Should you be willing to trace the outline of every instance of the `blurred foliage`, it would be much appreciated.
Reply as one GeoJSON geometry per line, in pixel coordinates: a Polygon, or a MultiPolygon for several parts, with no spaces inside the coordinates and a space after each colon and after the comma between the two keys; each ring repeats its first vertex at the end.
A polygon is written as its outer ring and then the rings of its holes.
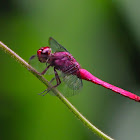
{"type": "MultiPolygon", "coordinates": [[[[57,40],[61,44],[69,50],[78,61],[82,67],[88,70],[96,76],[110,83],[131,91],[139,95],[140,73],[140,64],[139,66],[140,58],[140,30],[139,25],[140,16],[139,14],[140,10],[139,6],[140,2],[135,0],[131,1],[125,0],[121,1],[85,0],[70,1],[62,0],[40,0],[31,1],[9,0],[0,0],[0,39],[23,58],[28,61],[31,55],[35,54],[40,47],[48,45],[48,38],[51,36],[57,40]]],[[[44,97],[36,95],[41,92],[46,88],[41,82],[2,51],[0,51],[0,90],[0,139],[3,140],[13,139],[24,140],[39,140],[37,139],[44,140],[66,140],[81,140],[100,139],[81,124],[81,122],[75,118],[73,114],[66,108],[64,104],[55,97],[48,94],[44,97]]],[[[84,87],[80,94],[69,99],[80,111],[84,115],[95,125],[108,135],[118,140],[139,140],[139,114],[139,104],[101,87],[88,82],[84,81],[84,87]]]]}

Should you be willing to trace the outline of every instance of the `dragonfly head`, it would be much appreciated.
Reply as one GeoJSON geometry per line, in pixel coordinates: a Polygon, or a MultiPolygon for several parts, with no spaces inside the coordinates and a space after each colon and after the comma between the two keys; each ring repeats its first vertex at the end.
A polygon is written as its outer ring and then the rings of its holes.
{"type": "Polygon", "coordinates": [[[47,61],[51,54],[51,48],[47,46],[46,47],[42,47],[37,51],[37,55],[40,62],[45,63],[47,61]]]}

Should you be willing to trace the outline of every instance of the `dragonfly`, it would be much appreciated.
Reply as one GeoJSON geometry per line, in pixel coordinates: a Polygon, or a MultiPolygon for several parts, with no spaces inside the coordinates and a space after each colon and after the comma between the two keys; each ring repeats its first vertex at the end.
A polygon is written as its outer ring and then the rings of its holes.
{"type": "MultiPolygon", "coordinates": [[[[91,82],[95,84],[100,85],[117,93],[121,95],[129,98],[138,102],[140,102],[140,97],[130,92],[115,86],[104,81],[98,78],[93,75],[88,71],[85,69],[83,69],[73,56],[69,52],[69,51],[60,44],[54,39],[51,36],[49,39],[49,46],[42,47],[37,51],[37,55],[35,55],[31,56],[30,60],[28,61],[30,62],[37,56],[37,61],[39,61],[41,63],[46,63],[45,68],[41,73],[41,75],[44,75],[52,66],[55,77],[49,82],[51,82],[55,80],[56,82],[57,83],[50,88],[47,88],[46,90],[41,93],[42,94],[44,95],[48,93],[51,89],[51,88],[55,88],[59,86],[60,85],[62,81],[70,88],[74,91],[79,91],[82,87],[83,85],[82,80],[85,80],[91,82]],[[46,93],[44,94],[43,93],[46,91],[46,93]]],[[[75,94],[73,94],[68,95],[71,96],[75,94]]]]}

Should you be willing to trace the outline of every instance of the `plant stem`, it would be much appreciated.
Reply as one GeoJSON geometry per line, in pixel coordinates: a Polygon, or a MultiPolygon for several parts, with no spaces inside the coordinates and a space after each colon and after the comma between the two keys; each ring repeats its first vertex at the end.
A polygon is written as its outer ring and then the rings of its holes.
{"type": "MultiPolygon", "coordinates": [[[[100,137],[105,140],[113,140],[113,139],[105,134],[100,130],[97,128],[92,124],[77,110],[63,95],[55,88],[51,89],[58,98],[68,107],[70,111],[74,113],[77,118],[81,120],[83,124],[89,128],[89,129],[100,137]]],[[[33,74],[43,83],[47,86],[49,87],[53,87],[52,86],[43,76],[41,76],[39,72],[38,72],[23,59],[17,54],[9,48],[4,44],[1,41],[0,43],[0,48],[10,55],[12,57],[17,61],[23,66],[26,68],[33,74]]]]}

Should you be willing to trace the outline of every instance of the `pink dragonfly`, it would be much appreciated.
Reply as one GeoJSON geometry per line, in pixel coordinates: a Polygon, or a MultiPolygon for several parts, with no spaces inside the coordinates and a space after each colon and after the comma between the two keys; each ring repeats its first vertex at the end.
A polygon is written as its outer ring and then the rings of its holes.
{"type": "MultiPolygon", "coordinates": [[[[67,86],[73,90],[77,90],[81,89],[83,85],[82,83],[82,79],[83,79],[102,86],[113,91],[122,95],[138,102],[140,102],[140,97],[132,93],[115,86],[101,80],[93,75],[85,69],[82,69],[80,65],[72,55],[61,45],[55,40],[51,37],[49,39],[49,43],[50,47],[46,46],[47,47],[42,47],[37,51],[37,55],[34,55],[30,58],[30,61],[36,57],[34,56],[37,56],[38,60],[42,63],[46,63],[47,66],[46,67],[41,73],[43,75],[47,72],[50,67],[53,67],[53,69],[55,76],[50,82],[56,80],[56,85],[55,85],[51,88],[54,88],[60,85],[62,80],[67,86]],[[58,75],[58,70],[61,73],[59,74],[58,75]]],[[[41,94],[45,92],[47,93],[52,89],[48,88],[43,92],[41,94]]],[[[72,94],[68,96],[72,96],[74,94],[72,94]]],[[[45,95],[44,93],[43,95],[45,95]]]]}

